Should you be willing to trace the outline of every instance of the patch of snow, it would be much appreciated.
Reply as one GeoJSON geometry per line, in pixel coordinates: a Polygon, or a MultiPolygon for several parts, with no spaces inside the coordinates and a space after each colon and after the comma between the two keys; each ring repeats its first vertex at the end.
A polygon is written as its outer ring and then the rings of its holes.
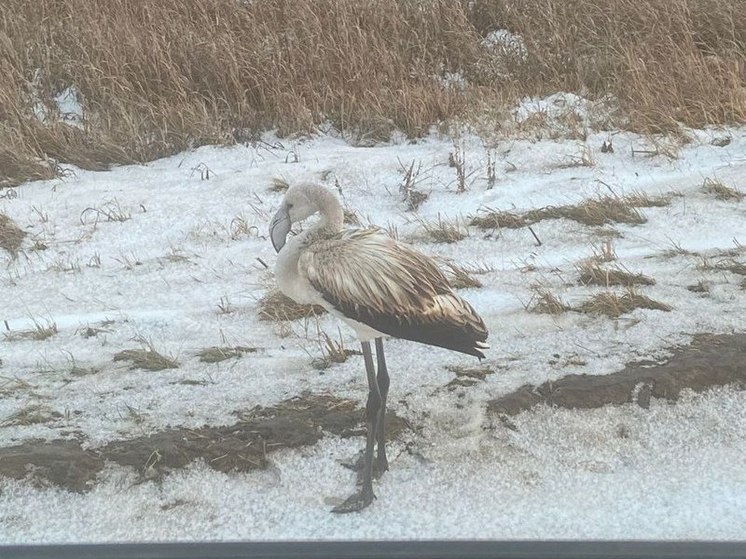
{"type": "Polygon", "coordinates": [[[483,46],[499,55],[513,57],[526,62],[528,51],[523,37],[519,34],[513,33],[506,29],[498,29],[490,32],[486,35],[482,41],[483,46]]]}
{"type": "Polygon", "coordinates": [[[84,116],[83,106],[80,100],[80,93],[76,87],[71,86],[58,93],[55,97],[55,101],[62,120],[66,123],[80,127],[84,116]]]}
{"type": "Polygon", "coordinates": [[[74,86],[70,86],[54,95],[53,99],[55,104],[53,111],[42,101],[39,92],[40,85],[39,84],[40,78],[38,74],[32,86],[33,105],[32,109],[37,119],[44,123],[48,123],[53,118],[72,126],[79,127],[83,127],[84,111],[79,90],[74,86]]]}
{"type": "Polygon", "coordinates": [[[444,72],[443,74],[434,76],[443,89],[451,89],[461,91],[465,90],[468,86],[468,82],[461,72],[444,72]]]}
{"type": "MultiPolygon", "coordinates": [[[[391,448],[391,469],[374,488],[378,499],[361,514],[334,516],[328,510],[345,497],[354,483],[354,475],[339,464],[340,459],[356,455],[358,440],[326,438],[311,449],[273,453],[268,470],[245,474],[222,474],[199,464],[171,474],[164,481],[139,483],[131,472],[116,467],[106,471],[90,494],[74,494],[55,489],[42,489],[14,481],[0,481],[0,541],[4,543],[200,540],[411,539],[585,539],[742,540],[746,517],[746,472],[741,464],[746,447],[746,393],[722,389],[703,395],[690,395],[674,406],[654,401],[648,411],[634,405],[577,411],[540,408],[513,418],[515,430],[495,425],[485,431],[477,417],[460,434],[431,429],[409,450],[398,444],[391,448]]],[[[432,419],[435,424],[453,411],[441,408],[432,419]]]]}
{"type": "MultiPolygon", "coordinates": [[[[745,448],[746,396],[721,390],[672,406],[656,403],[648,412],[631,406],[583,412],[538,409],[519,416],[515,433],[484,418],[485,402],[527,383],[538,384],[572,373],[607,374],[638,358],[665,356],[665,348],[690,341],[694,334],[744,331],[744,291],[736,274],[702,268],[702,258],[743,245],[744,203],[716,201],[700,190],[705,176],[741,186],[746,172],[746,128],[731,128],[728,146],[711,146],[712,131],[690,131],[693,141],[681,147],[678,159],[632,156],[631,148],[645,146],[645,139],[630,133],[614,134],[615,153],[598,152],[607,133],[589,133],[582,145],[593,153],[593,166],[557,165],[578,153],[578,141],[505,139],[492,149],[497,178],[491,187],[486,178],[487,154],[482,138],[466,135],[461,139],[468,192],[456,193],[456,171],[447,165],[454,143],[434,135],[418,141],[359,148],[329,134],[291,143],[269,135],[249,146],[204,147],[150,163],[97,172],[78,169],[64,177],[15,187],[16,198],[0,198],[0,209],[29,233],[17,260],[0,250],[2,302],[0,317],[14,334],[50,322],[59,332],[46,340],[0,340],[1,376],[20,384],[0,399],[0,422],[32,404],[43,403],[62,416],[44,424],[0,426],[4,446],[36,438],[55,439],[79,433],[91,447],[172,427],[232,424],[237,411],[273,404],[306,391],[327,392],[364,402],[366,383],[359,357],[318,372],[310,362],[319,355],[319,329],[337,339],[340,323],[330,315],[285,326],[259,320],[257,301],[275,285],[269,270],[276,257],[267,236],[268,221],[283,195],[269,190],[271,179],[317,180],[337,189],[363,223],[389,227],[427,254],[486,266],[482,288],[461,291],[488,323],[492,348],[485,363],[498,371],[484,382],[455,393],[443,388],[454,376],[445,366],[476,364],[468,357],[397,340],[387,342],[393,408],[422,429],[411,455],[400,442],[390,471],[376,488],[379,499],[364,514],[339,518],[327,510],[353,487],[352,475],[336,463],[357,451],[360,441],[328,438],[314,448],[275,454],[271,470],[247,475],[223,475],[198,465],[155,484],[132,485],[127,472],[111,470],[90,494],[78,495],[6,481],[0,482],[0,542],[60,541],[75,537],[98,541],[124,539],[371,537],[513,537],[742,538],[746,497],[741,460],[745,448]],[[540,247],[527,229],[481,231],[471,227],[469,237],[455,244],[434,244],[401,199],[402,165],[419,168],[414,188],[429,195],[418,211],[421,219],[463,220],[488,208],[517,212],[607,195],[676,193],[668,207],[641,208],[647,223],[593,228],[565,220],[546,220],[533,225],[540,247]],[[535,284],[542,284],[575,306],[603,289],[578,285],[576,265],[611,235],[619,266],[654,277],[657,283],[639,291],[674,307],[670,313],[639,309],[617,320],[574,313],[552,316],[526,312],[535,284]],[[112,358],[117,352],[138,347],[140,338],[179,360],[180,368],[154,372],[134,370],[112,358]],[[197,351],[216,344],[258,347],[258,352],[216,364],[200,363],[197,351]],[[86,219],[93,211],[117,208],[122,220],[86,219]],[[686,289],[702,278],[713,284],[707,297],[686,289]],[[631,439],[613,438],[614,427],[629,424],[631,439]],[[555,354],[578,357],[565,367],[553,365],[555,354]],[[91,374],[72,375],[73,364],[91,374]],[[193,168],[210,168],[210,180],[193,168]]],[[[539,110],[554,114],[589,106],[580,96],[561,95],[522,103],[515,116],[524,119],[539,110]]],[[[345,348],[357,347],[351,331],[341,328],[345,348]]]]}
{"type": "Polygon", "coordinates": [[[507,123],[508,128],[512,128],[516,125],[520,126],[532,121],[537,134],[540,138],[546,136],[553,137],[578,135],[578,130],[604,130],[616,120],[617,102],[610,96],[605,97],[598,100],[590,100],[574,93],[559,92],[545,97],[525,97],[512,112],[513,123],[507,123]]]}

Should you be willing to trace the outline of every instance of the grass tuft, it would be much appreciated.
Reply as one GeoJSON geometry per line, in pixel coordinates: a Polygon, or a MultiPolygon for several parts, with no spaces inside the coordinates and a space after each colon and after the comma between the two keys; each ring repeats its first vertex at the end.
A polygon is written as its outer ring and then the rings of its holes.
{"type": "Polygon", "coordinates": [[[0,247],[8,252],[14,258],[16,257],[24,239],[27,234],[21,229],[20,229],[12,219],[4,213],[0,212],[0,247]]]}
{"type": "Polygon", "coordinates": [[[463,240],[469,236],[468,230],[459,223],[458,219],[451,221],[443,219],[439,214],[437,222],[429,221],[423,218],[417,218],[420,224],[431,239],[437,243],[454,243],[463,240]]]}
{"type": "Polygon", "coordinates": [[[600,226],[612,223],[642,224],[646,222],[646,218],[636,209],[640,207],[665,206],[671,201],[665,197],[651,197],[637,192],[623,197],[611,196],[589,199],[576,205],[556,206],[551,206],[522,213],[513,213],[487,209],[481,215],[473,217],[469,224],[483,229],[508,228],[517,228],[524,227],[545,219],[569,219],[588,226],[600,226]]]}
{"type": "Polygon", "coordinates": [[[724,201],[741,201],[746,195],[736,188],[726,185],[718,180],[709,178],[705,178],[703,182],[702,190],[704,193],[713,195],[716,199],[724,201]]]}
{"type": "Polygon", "coordinates": [[[621,296],[613,292],[604,292],[595,296],[576,309],[579,312],[591,314],[599,314],[607,316],[611,318],[617,318],[638,308],[657,310],[668,312],[672,309],[669,305],[659,302],[637,293],[631,289],[621,296]]]}
{"type": "Polygon", "coordinates": [[[16,395],[21,391],[29,391],[34,387],[28,382],[17,377],[12,377],[0,376],[0,396],[5,396],[16,395]]]}
{"type": "Polygon", "coordinates": [[[62,414],[53,410],[46,405],[38,404],[32,404],[8,416],[0,422],[0,427],[17,426],[25,426],[46,423],[55,419],[62,417],[62,414]]]}
{"type": "Polygon", "coordinates": [[[282,293],[278,290],[274,290],[259,300],[259,316],[260,320],[281,322],[313,317],[326,313],[326,311],[323,307],[316,305],[302,305],[297,303],[282,293]]]}
{"type": "Polygon", "coordinates": [[[545,209],[545,218],[566,218],[590,226],[599,226],[614,223],[643,224],[647,220],[626,198],[610,197],[602,197],[597,199],[589,199],[579,204],[545,209]]]}
{"type": "Polygon", "coordinates": [[[169,356],[165,356],[158,352],[150,342],[140,339],[144,347],[140,349],[132,349],[120,351],[114,355],[113,361],[131,361],[131,368],[137,368],[152,371],[158,371],[168,369],[178,368],[180,364],[177,360],[169,356]]]}
{"type": "Polygon", "coordinates": [[[333,364],[344,363],[350,355],[360,355],[361,351],[345,349],[340,333],[340,341],[338,342],[330,338],[330,336],[324,332],[321,332],[319,340],[322,356],[313,360],[312,365],[319,370],[324,370],[328,368],[333,364]]]}
{"type": "Polygon", "coordinates": [[[583,285],[597,285],[605,287],[614,286],[624,286],[629,287],[637,285],[655,285],[655,280],[640,273],[636,274],[631,273],[617,266],[609,268],[604,268],[598,263],[592,260],[587,260],[579,265],[579,282],[583,285]]]}
{"type": "Polygon", "coordinates": [[[229,359],[242,357],[245,353],[253,353],[257,351],[257,348],[242,346],[225,346],[221,347],[217,346],[213,346],[200,350],[197,354],[201,362],[208,363],[218,363],[229,359]]]}
{"type": "Polygon", "coordinates": [[[746,276],[746,263],[743,263],[733,258],[720,258],[718,261],[712,258],[702,257],[701,261],[697,266],[698,269],[703,270],[712,270],[729,272],[738,275],[746,276]]]}
{"type": "Polygon", "coordinates": [[[562,302],[560,298],[552,293],[547,289],[541,286],[533,286],[532,289],[534,292],[526,307],[529,312],[544,314],[558,315],[571,310],[571,307],[562,302]]]}
{"type": "Polygon", "coordinates": [[[48,339],[58,333],[56,323],[52,322],[43,325],[35,321],[35,325],[34,329],[15,332],[6,332],[4,335],[7,341],[35,340],[40,341],[48,339]]]}
{"type": "Polygon", "coordinates": [[[498,229],[502,228],[515,229],[523,227],[534,222],[528,219],[527,214],[516,214],[497,210],[485,209],[482,215],[472,217],[468,224],[485,230],[490,229],[498,229]]]}
{"type": "Polygon", "coordinates": [[[270,185],[269,190],[273,192],[278,192],[278,193],[287,191],[289,187],[289,183],[286,179],[282,178],[274,177],[276,178],[272,178],[270,185]]]}

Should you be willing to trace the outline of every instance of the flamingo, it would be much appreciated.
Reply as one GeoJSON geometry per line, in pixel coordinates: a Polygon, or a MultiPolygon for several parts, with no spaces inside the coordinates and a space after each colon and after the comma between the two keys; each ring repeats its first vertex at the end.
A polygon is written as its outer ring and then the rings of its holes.
{"type": "Polygon", "coordinates": [[[445,348],[480,358],[484,357],[488,332],[482,319],[469,303],[456,294],[437,265],[432,259],[409,246],[393,239],[379,229],[345,229],[343,221],[343,209],[338,199],[329,189],[315,183],[299,183],[289,188],[269,227],[271,241],[278,254],[275,270],[278,286],[283,293],[298,303],[320,305],[353,328],[361,344],[369,389],[366,407],[366,446],[362,457],[361,488],[331,511],[336,513],[360,512],[374,500],[372,481],[389,469],[385,445],[384,420],[390,381],[383,348],[383,337],[393,337],[445,348]],[[321,218],[314,225],[288,240],[292,225],[318,213],[321,218]],[[376,366],[373,359],[371,341],[375,342],[376,366]],[[377,442],[377,451],[374,463],[374,448],[377,442]]]}

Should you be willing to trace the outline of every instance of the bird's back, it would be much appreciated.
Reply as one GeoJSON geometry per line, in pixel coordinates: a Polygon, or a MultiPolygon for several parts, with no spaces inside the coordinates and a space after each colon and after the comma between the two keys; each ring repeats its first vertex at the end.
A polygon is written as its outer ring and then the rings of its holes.
{"type": "Polygon", "coordinates": [[[488,331],[482,319],[470,304],[453,291],[446,278],[432,259],[408,246],[398,242],[376,229],[348,230],[335,234],[308,239],[298,261],[299,271],[330,305],[344,316],[387,335],[445,348],[484,358],[483,350],[488,348],[486,342],[488,331]]]}

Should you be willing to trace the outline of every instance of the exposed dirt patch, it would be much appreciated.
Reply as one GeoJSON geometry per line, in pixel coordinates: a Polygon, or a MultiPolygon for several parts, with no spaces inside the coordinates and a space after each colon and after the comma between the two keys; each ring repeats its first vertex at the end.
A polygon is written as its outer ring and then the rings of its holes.
{"type": "MultiPolygon", "coordinates": [[[[172,470],[184,467],[196,460],[203,460],[210,467],[221,472],[242,471],[266,468],[268,453],[283,448],[293,448],[315,444],[326,432],[344,437],[359,434],[365,411],[354,402],[325,395],[305,394],[268,408],[258,408],[242,414],[238,423],[228,426],[193,429],[175,428],[130,440],[113,442],[96,449],[84,450],[79,441],[64,440],[27,442],[20,445],[0,449],[0,475],[18,479],[30,479],[42,485],[51,484],[75,491],[84,491],[90,487],[107,462],[133,467],[146,479],[158,478],[172,470]]],[[[389,439],[396,438],[406,427],[406,422],[390,411],[387,415],[387,434],[389,439]]]]}
{"type": "Polygon", "coordinates": [[[0,449],[0,475],[16,479],[30,478],[38,485],[53,485],[79,492],[89,488],[104,465],[104,461],[97,452],[83,450],[79,442],[74,440],[57,440],[49,442],[34,440],[16,446],[0,449]]]}
{"type": "Polygon", "coordinates": [[[539,386],[526,385],[512,393],[489,402],[488,410],[494,414],[514,415],[541,403],[572,409],[581,408],[597,408],[609,404],[620,404],[635,402],[647,409],[651,397],[676,401],[682,390],[689,389],[700,392],[712,387],[733,384],[743,388],[746,384],[746,334],[697,336],[689,346],[676,349],[673,355],[666,363],[660,364],[642,362],[629,364],[621,371],[607,375],[568,375],[556,381],[546,382],[539,386]]]}

